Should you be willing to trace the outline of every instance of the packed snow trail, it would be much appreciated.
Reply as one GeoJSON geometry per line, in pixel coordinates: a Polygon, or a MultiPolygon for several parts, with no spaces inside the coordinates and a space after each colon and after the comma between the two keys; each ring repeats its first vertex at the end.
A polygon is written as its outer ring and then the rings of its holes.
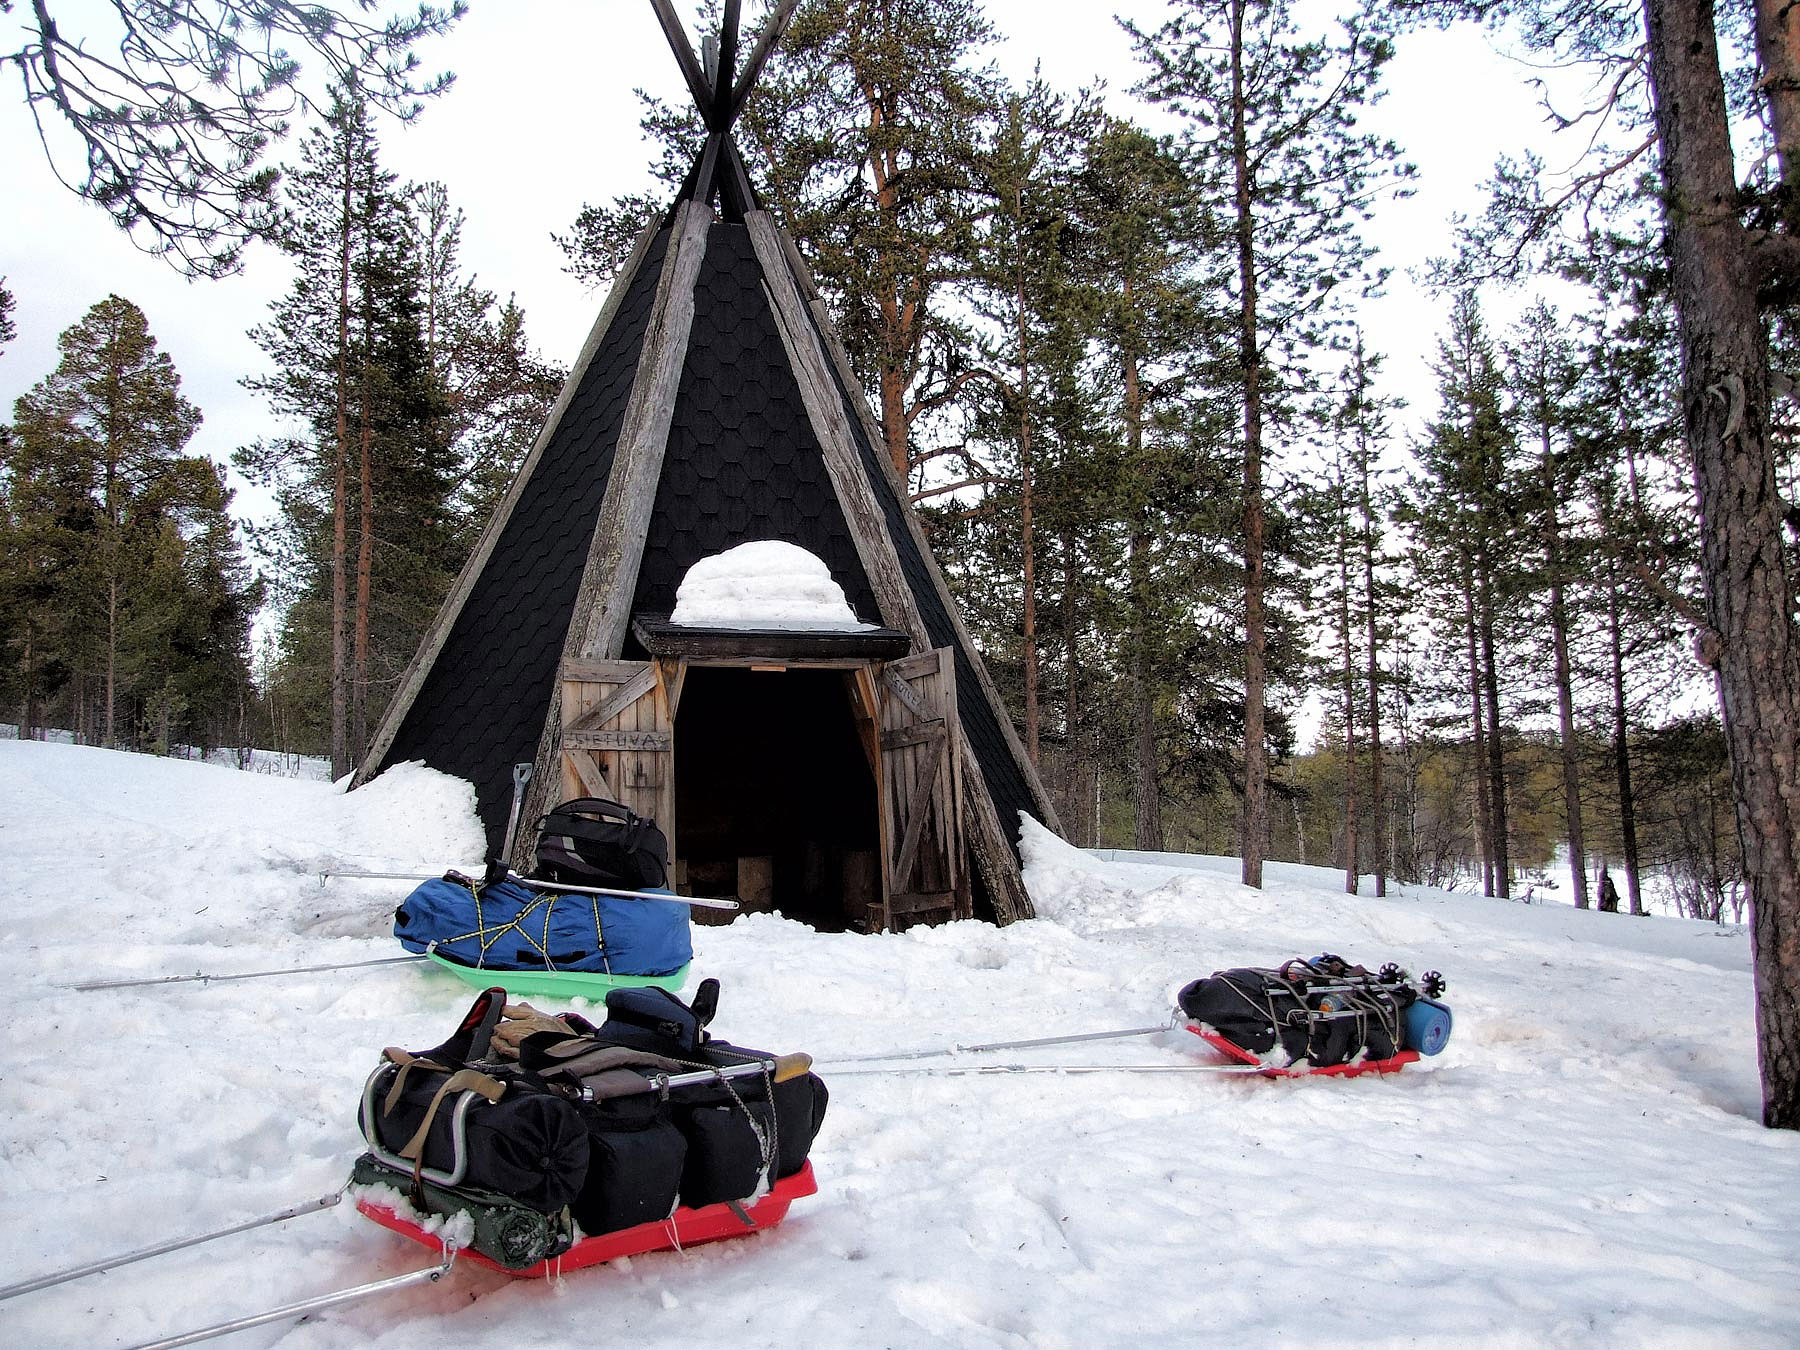
{"type": "MultiPolygon", "coordinates": [[[[1393,1077],[1282,1082],[1207,1075],[838,1078],[813,1158],[822,1188],[778,1229],[735,1242],[620,1261],[549,1286],[461,1268],[448,1281],[223,1341],[231,1346],[525,1349],[562,1346],[1103,1347],[1240,1344],[1793,1347],[1800,1334],[1800,1135],[1760,1129],[1746,934],[1670,918],[1639,919],[1401,888],[1386,900],[1343,895],[1338,873],[1271,864],[1261,893],[1238,886],[1232,872],[1100,862],[1030,828],[1026,879],[1043,918],[1001,929],[973,922],[891,936],[823,935],[771,915],[695,931],[694,975],[723,981],[716,1031],[741,1044],[835,1056],[1146,1025],[1167,1015],[1179,985],[1217,969],[1324,952],[1445,972],[1458,1027],[1444,1054],[1393,1077]]],[[[466,986],[419,966],[80,994],[65,986],[99,976],[263,969],[396,955],[387,925],[406,884],[318,882],[329,867],[425,871],[478,863],[482,838],[467,785],[413,766],[346,796],[329,785],[67,746],[0,741],[0,978],[13,997],[0,1059],[0,1223],[13,1281],[269,1211],[340,1186],[359,1147],[354,1102],[383,1045],[434,1045],[468,1007],[466,986]]],[[[419,1267],[426,1255],[343,1207],[0,1304],[0,1331],[22,1348],[123,1346],[419,1267]]],[[[1192,1035],[1173,1033],[1081,1049],[1085,1061],[1168,1065],[1207,1058],[1192,1035]]]]}

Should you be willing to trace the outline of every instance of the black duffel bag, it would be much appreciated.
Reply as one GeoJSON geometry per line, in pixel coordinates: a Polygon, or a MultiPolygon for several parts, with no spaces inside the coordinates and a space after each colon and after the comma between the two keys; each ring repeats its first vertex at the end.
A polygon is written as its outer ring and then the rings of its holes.
{"type": "MultiPolygon", "coordinates": [[[[794,1174],[803,1167],[824,1117],[829,1095],[822,1080],[810,1072],[778,1083],[759,1073],[681,1088],[671,1095],[672,1119],[687,1142],[679,1189],[680,1204],[692,1207],[751,1198],[763,1183],[794,1174]]],[[[607,1020],[595,1033],[598,1040],[666,1057],[691,1068],[735,1066],[776,1056],[710,1038],[705,1029],[717,1008],[718,982],[702,981],[691,1006],[659,988],[614,989],[606,994],[607,1020]]]]}
{"type": "Polygon", "coordinates": [[[1308,963],[1297,962],[1281,969],[1236,968],[1191,982],[1180,991],[1177,1002],[1184,1015],[1210,1027],[1233,1044],[1266,1061],[1279,1047],[1284,1063],[1304,1062],[1315,1068],[1343,1064],[1363,1055],[1370,1059],[1389,1059],[1398,1052],[1404,1006],[1398,993],[1368,978],[1321,978],[1297,970],[1308,963]]]}
{"type": "Polygon", "coordinates": [[[589,1130],[574,1103],[535,1088],[531,1083],[468,1069],[447,1069],[408,1055],[405,1062],[386,1061],[370,1076],[359,1111],[359,1126],[374,1155],[383,1162],[435,1184],[497,1193],[539,1213],[556,1214],[579,1197],[590,1165],[589,1130]]]}
{"type": "Polygon", "coordinates": [[[620,803],[594,798],[579,798],[558,805],[538,821],[534,877],[567,885],[584,885],[633,890],[664,887],[667,883],[668,848],[665,836],[653,820],[640,816],[620,803]]]}
{"type": "MultiPolygon", "coordinates": [[[[769,1183],[802,1170],[829,1104],[826,1087],[818,1076],[809,1072],[778,1083],[758,1074],[684,1088],[671,1096],[674,1118],[689,1143],[681,1180],[681,1203],[693,1207],[753,1197],[766,1177],[769,1183]]],[[[700,1061],[720,1068],[774,1056],[713,1040],[701,1049],[700,1061]]]]}

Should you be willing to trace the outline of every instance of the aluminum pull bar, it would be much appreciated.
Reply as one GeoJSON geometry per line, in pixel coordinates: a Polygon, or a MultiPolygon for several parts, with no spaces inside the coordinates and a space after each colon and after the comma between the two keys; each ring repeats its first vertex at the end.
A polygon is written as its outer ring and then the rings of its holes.
{"type": "Polygon", "coordinates": [[[341,1190],[221,1229],[136,1250],[78,1267],[50,1274],[0,1288],[0,1301],[141,1261],[146,1259],[332,1207],[341,1201],[345,1192],[341,1190]]]}
{"type": "Polygon", "coordinates": [[[450,1272],[459,1250],[452,1244],[445,1247],[441,1263],[396,1276],[344,1289],[167,1338],[139,1344],[128,1350],[169,1350],[275,1322],[289,1320],[315,1312],[418,1284],[437,1282],[450,1272]]]}

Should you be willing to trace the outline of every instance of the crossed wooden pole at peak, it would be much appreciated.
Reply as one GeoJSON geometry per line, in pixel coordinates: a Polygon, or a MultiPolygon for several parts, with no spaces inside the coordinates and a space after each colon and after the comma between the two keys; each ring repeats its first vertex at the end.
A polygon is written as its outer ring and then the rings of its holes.
{"type": "Polygon", "coordinates": [[[780,0],[755,38],[741,74],[737,73],[741,0],[725,0],[716,50],[705,65],[697,58],[671,0],[650,0],[708,132],[706,143],[676,199],[710,202],[716,192],[725,216],[736,219],[761,206],[730,132],[769,57],[800,0],[780,0]]]}

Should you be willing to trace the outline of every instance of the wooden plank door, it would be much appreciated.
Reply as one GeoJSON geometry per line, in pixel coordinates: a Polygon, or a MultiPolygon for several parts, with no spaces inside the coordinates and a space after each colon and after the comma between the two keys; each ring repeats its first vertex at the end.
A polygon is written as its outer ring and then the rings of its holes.
{"type": "Polygon", "coordinates": [[[562,674],[562,723],[560,753],[563,798],[590,796],[617,801],[643,816],[653,818],[674,847],[673,722],[681,672],[665,672],[654,661],[566,661],[562,674]]]}
{"type": "Polygon", "coordinates": [[[952,651],[947,647],[886,663],[881,676],[882,729],[881,733],[885,927],[899,929],[914,923],[968,917],[972,913],[962,837],[962,770],[952,651]]]}

